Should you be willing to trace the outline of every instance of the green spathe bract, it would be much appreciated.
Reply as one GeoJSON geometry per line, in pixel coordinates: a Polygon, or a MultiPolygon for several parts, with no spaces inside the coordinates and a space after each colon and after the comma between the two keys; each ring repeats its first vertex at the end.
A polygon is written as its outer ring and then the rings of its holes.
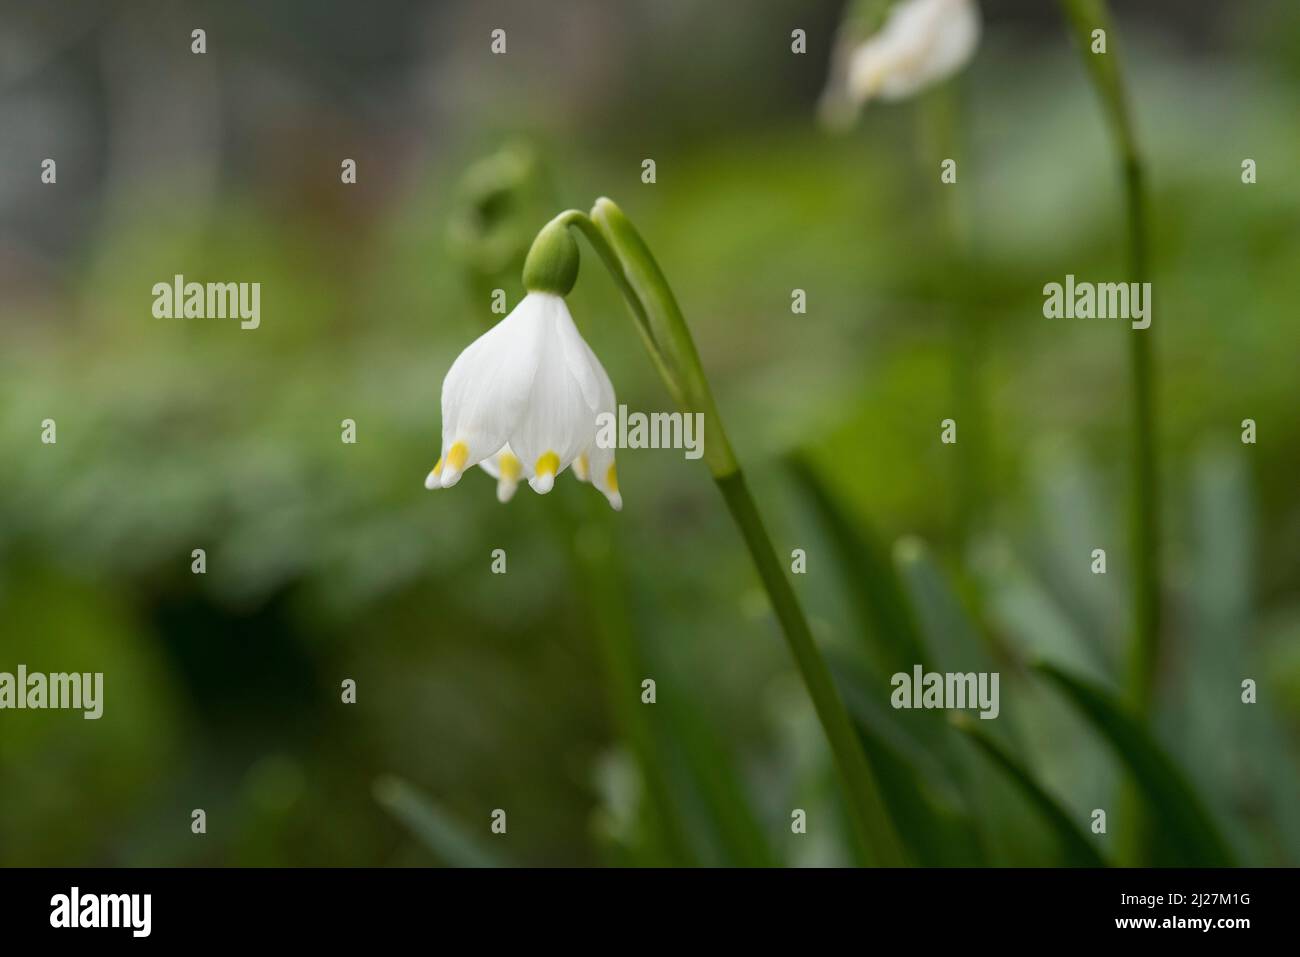
{"type": "Polygon", "coordinates": [[[536,237],[525,260],[522,279],[526,291],[550,293],[561,296],[567,296],[574,286],[578,275],[580,258],[576,240],[562,223],[552,221],[536,237]]]}

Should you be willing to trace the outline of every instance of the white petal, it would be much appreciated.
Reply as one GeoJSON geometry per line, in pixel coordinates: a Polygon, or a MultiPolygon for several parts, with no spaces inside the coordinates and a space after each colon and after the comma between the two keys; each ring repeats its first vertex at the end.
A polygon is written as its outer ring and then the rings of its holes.
{"type": "Polygon", "coordinates": [[[615,450],[611,448],[606,449],[594,444],[588,454],[590,481],[606,497],[610,504],[616,511],[622,509],[622,499],[619,491],[615,466],[615,450]]]}
{"type": "Polygon", "coordinates": [[[547,301],[558,297],[528,294],[508,316],[464,350],[450,368],[442,389],[443,430],[441,484],[445,488],[455,483],[462,472],[500,449],[525,413],[551,317],[547,301]],[[464,446],[463,452],[451,453],[459,442],[464,446]]]}
{"type": "Polygon", "coordinates": [[[463,472],[477,463],[498,482],[498,499],[508,502],[523,477],[539,494],[551,491],[557,476],[582,456],[580,478],[591,480],[616,509],[621,507],[614,464],[614,450],[595,447],[598,414],[616,415],[615,394],[607,373],[577,329],[562,296],[531,292],[508,317],[462,352],[447,375],[443,389],[443,456],[425,481],[428,488],[453,486],[463,472]]]}
{"type": "Polygon", "coordinates": [[[903,0],[892,8],[883,27],[853,54],[848,70],[848,82],[851,93],[860,103],[875,97],[889,100],[904,98],[953,74],[967,62],[975,50],[980,34],[979,12],[974,0],[903,0]]]}
{"type": "Polygon", "coordinates": [[[561,299],[551,297],[558,306],[549,309],[547,331],[542,337],[532,391],[522,418],[509,437],[510,444],[520,459],[534,489],[542,494],[549,491],[556,476],[566,468],[580,452],[592,444],[595,428],[595,413],[585,398],[582,384],[574,374],[566,357],[564,322],[572,323],[561,299]]]}
{"type": "MultiPolygon", "coordinates": [[[[579,332],[563,300],[560,299],[555,317],[555,330],[560,342],[565,363],[570,373],[578,383],[585,401],[592,412],[599,411],[604,387],[609,385],[608,378],[593,352],[579,332]]],[[[608,389],[612,396],[612,386],[608,389]]]]}
{"type": "MultiPolygon", "coordinates": [[[[608,448],[601,447],[598,441],[593,441],[592,446],[586,451],[586,462],[589,479],[596,488],[602,492],[615,510],[622,510],[622,500],[618,488],[615,466],[615,449],[612,445],[608,448]]],[[[600,385],[597,414],[617,415],[616,398],[611,381],[597,358],[587,347],[589,358],[600,385]]],[[[596,434],[597,440],[601,437],[599,427],[596,434]]]]}
{"type": "Polygon", "coordinates": [[[505,503],[512,498],[517,488],[522,472],[521,462],[508,444],[497,453],[481,462],[480,467],[497,481],[497,497],[500,502],[505,503]]]}
{"type": "Polygon", "coordinates": [[[501,451],[481,461],[479,465],[482,470],[494,479],[499,479],[500,475],[500,457],[502,452],[506,452],[509,448],[508,443],[501,451]]]}

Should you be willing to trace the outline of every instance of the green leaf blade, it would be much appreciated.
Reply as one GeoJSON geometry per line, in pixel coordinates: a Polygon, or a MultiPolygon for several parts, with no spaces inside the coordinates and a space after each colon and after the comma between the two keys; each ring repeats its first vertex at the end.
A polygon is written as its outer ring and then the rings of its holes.
{"type": "Polygon", "coordinates": [[[1050,664],[1039,664],[1034,667],[1060,690],[1091,722],[1127,767],[1152,812],[1145,819],[1157,832],[1151,842],[1157,865],[1219,867],[1234,866],[1233,855],[1201,800],[1183,774],[1140,724],[1127,714],[1111,694],[1050,664]]]}

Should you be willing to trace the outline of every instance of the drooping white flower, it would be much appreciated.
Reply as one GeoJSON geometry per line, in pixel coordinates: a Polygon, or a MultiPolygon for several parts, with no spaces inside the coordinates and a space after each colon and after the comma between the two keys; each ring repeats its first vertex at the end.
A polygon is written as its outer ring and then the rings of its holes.
{"type": "Polygon", "coordinates": [[[530,291],[512,312],[462,352],[445,377],[442,393],[443,431],[441,457],[426,479],[426,488],[451,487],[476,463],[498,480],[498,499],[508,502],[522,478],[539,494],[550,492],[556,477],[572,464],[581,479],[590,479],[616,509],[621,509],[613,451],[595,444],[597,416],[615,411],[615,392],[603,367],[577,329],[561,293],[536,289],[530,291]]]}
{"type": "MultiPolygon", "coordinates": [[[[833,78],[823,99],[823,114],[834,124],[843,125],[853,104],[860,106],[873,99],[894,100],[907,98],[952,76],[968,62],[977,46],[981,30],[979,10],[975,0],[896,0],[878,31],[866,37],[843,35],[832,69],[833,78]]],[[[856,25],[846,20],[846,30],[856,25]]]]}

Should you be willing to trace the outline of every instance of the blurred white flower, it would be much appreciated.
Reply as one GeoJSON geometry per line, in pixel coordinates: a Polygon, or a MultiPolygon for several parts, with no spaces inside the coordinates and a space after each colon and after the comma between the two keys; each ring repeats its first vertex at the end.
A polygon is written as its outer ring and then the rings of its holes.
{"type": "MultiPolygon", "coordinates": [[[[851,116],[851,107],[863,105],[873,99],[894,100],[906,98],[953,75],[969,61],[977,45],[981,30],[979,10],[975,0],[898,0],[889,9],[881,28],[866,38],[843,36],[832,71],[832,80],[823,99],[823,112],[830,121],[842,123],[851,116]]],[[[846,30],[856,25],[853,21],[846,21],[846,30]]]]}
{"type": "Polygon", "coordinates": [[[572,464],[579,479],[592,481],[616,510],[622,507],[614,463],[614,450],[601,448],[595,443],[597,415],[615,412],[615,392],[604,369],[577,329],[562,296],[551,292],[530,291],[512,312],[460,354],[445,377],[442,393],[442,456],[424,481],[426,488],[450,487],[476,463],[498,480],[498,499],[508,502],[522,478],[540,495],[550,491],[557,476],[572,464]]]}

